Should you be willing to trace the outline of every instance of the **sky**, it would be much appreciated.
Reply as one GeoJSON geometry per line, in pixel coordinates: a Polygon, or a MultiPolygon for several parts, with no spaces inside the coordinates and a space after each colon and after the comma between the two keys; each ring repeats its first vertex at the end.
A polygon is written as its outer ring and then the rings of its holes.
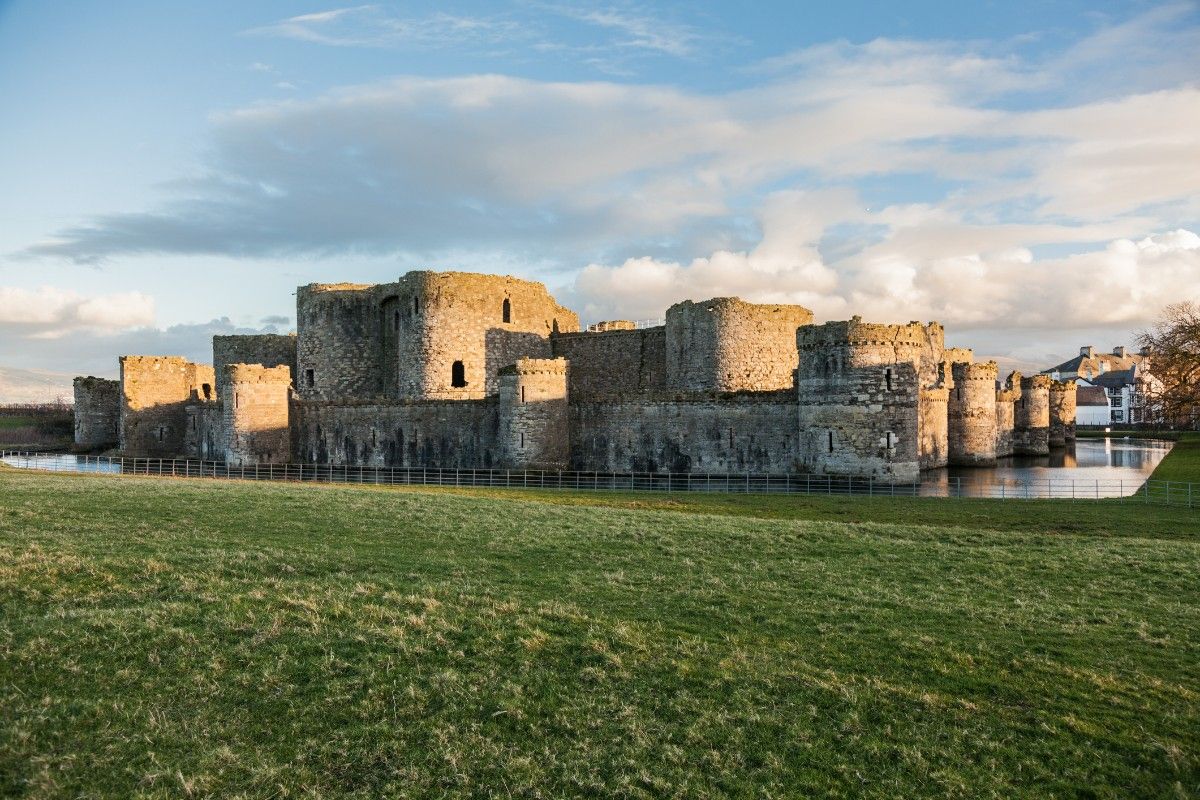
{"type": "Polygon", "coordinates": [[[1082,345],[1129,345],[1168,302],[1200,298],[1200,6],[1196,2],[616,3],[473,3],[97,2],[0,0],[0,366],[114,376],[119,354],[177,354],[209,362],[214,333],[294,330],[294,287],[313,282],[387,282],[418,268],[493,271],[541,281],[584,320],[660,318],[673,301],[723,296],[805,305],[822,321],[859,316],[876,322],[941,321],[950,343],[1025,372],[1064,361],[1082,345]]]}

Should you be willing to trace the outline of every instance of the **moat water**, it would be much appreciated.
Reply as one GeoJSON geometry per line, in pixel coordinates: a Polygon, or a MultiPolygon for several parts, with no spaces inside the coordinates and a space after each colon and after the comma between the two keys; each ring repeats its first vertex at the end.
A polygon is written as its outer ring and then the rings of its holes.
{"type": "MultiPolygon", "coordinates": [[[[1049,456],[1002,458],[997,466],[973,468],[953,467],[924,473],[919,487],[903,487],[903,492],[857,479],[850,485],[833,484],[832,493],[918,493],[929,496],[966,496],[1012,498],[1060,497],[1084,499],[1128,496],[1136,493],[1174,444],[1170,441],[1121,439],[1080,439],[1068,448],[1054,450],[1049,456]]],[[[472,474],[471,485],[497,485],[477,482],[484,471],[454,470],[429,471],[362,468],[292,467],[296,474],[279,476],[303,480],[359,482],[450,483],[472,474]]],[[[64,454],[40,454],[31,456],[4,456],[0,461],[14,467],[70,472],[121,473],[121,461],[64,454]]],[[[794,491],[803,487],[815,492],[823,492],[823,478],[773,476],[768,480],[728,476],[726,491],[794,491]]],[[[691,482],[682,481],[683,475],[665,483],[666,476],[636,478],[628,488],[665,489],[720,489],[722,481],[707,482],[694,475],[691,482]]],[[[249,477],[246,471],[190,461],[189,475],[249,477]]],[[[160,469],[154,460],[126,461],[129,471],[152,474],[160,469]]],[[[575,487],[589,489],[596,473],[577,473],[575,487]]],[[[608,486],[605,476],[595,488],[627,488],[619,475],[608,486]]],[[[174,468],[169,460],[160,467],[165,474],[184,474],[181,461],[174,468]]],[[[572,488],[571,473],[565,473],[556,482],[563,488],[572,488]]],[[[278,477],[266,472],[261,478],[278,477]]]]}

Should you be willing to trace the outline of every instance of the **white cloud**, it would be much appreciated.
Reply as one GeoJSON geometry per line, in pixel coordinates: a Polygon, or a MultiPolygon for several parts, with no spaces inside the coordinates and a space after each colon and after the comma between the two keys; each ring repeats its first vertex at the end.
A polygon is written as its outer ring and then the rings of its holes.
{"type": "Polygon", "coordinates": [[[514,22],[497,17],[470,17],[438,12],[426,17],[406,18],[394,15],[377,5],[361,5],[299,15],[242,32],[247,35],[267,36],[338,47],[388,47],[400,45],[427,47],[444,47],[472,42],[483,43],[524,37],[521,28],[514,22]]]}
{"type": "Polygon", "coordinates": [[[93,328],[113,330],[154,323],[155,307],[153,298],[139,292],[116,293],[88,298],[73,291],[50,286],[44,286],[33,290],[14,287],[0,287],[0,325],[7,328],[24,327],[31,333],[52,334],[78,328],[93,328]]]}

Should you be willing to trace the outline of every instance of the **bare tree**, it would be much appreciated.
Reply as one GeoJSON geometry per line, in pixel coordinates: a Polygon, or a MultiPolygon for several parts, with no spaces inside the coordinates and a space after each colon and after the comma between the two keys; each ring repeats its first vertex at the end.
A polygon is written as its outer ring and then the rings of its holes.
{"type": "Polygon", "coordinates": [[[1139,335],[1139,344],[1151,354],[1148,371],[1155,380],[1145,382],[1144,392],[1148,403],[1165,422],[1195,428],[1200,421],[1200,303],[1183,301],[1165,306],[1155,326],[1139,335]]]}

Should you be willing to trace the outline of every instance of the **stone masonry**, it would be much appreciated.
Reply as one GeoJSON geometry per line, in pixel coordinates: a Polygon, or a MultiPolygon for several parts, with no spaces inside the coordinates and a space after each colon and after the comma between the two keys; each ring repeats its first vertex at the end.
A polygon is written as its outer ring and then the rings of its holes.
{"type": "MultiPolygon", "coordinates": [[[[946,348],[940,324],[879,325],[855,318],[813,325],[811,311],[796,305],[756,304],[729,297],[677,303],[667,310],[664,324],[642,328],[628,321],[611,320],[581,332],[577,315],[559,304],[542,284],[505,276],[421,270],[385,284],[313,284],[297,289],[297,335],[215,336],[212,368],[176,357],[122,356],[118,444],[128,455],[217,459],[244,465],[290,461],[405,468],[582,470],[592,472],[793,473],[911,483],[922,471],[951,463],[988,464],[1009,450],[1045,447],[1049,440],[1050,385],[1023,385],[1018,409],[995,388],[995,364],[974,364],[970,350],[946,348]]],[[[78,430],[102,425],[84,384],[78,430]]]]}

